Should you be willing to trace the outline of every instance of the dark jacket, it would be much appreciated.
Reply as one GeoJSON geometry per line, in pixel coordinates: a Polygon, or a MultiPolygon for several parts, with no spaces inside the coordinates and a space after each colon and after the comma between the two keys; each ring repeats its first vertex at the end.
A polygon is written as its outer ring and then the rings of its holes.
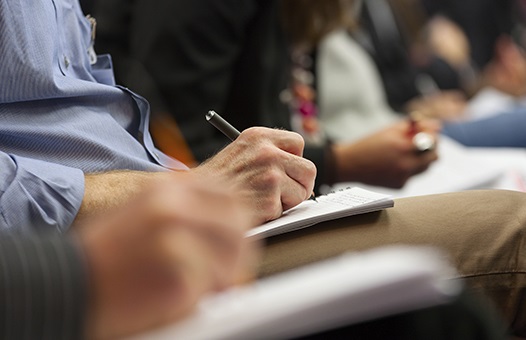
{"type": "Polygon", "coordinates": [[[58,340],[81,339],[83,334],[86,309],[87,293],[87,282],[86,267],[77,246],[65,235],[39,235],[25,236],[2,233],[0,237],[0,339],[41,339],[58,340]]]}
{"type": "MultiPolygon", "coordinates": [[[[203,117],[209,109],[215,110],[240,130],[255,126],[277,127],[291,130],[288,106],[280,100],[280,93],[287,87],[289,78],[289,48],[280,24],[279,9],[279,0],[200,0],[186,1],[140,0],[129,1],[115,0],[98,1],[95,13],[98,21],[97,52],[110,52],[114,59],[117,80],[147,98],[151,103],[153,112],[168,112],[172,114],[197,159],[202,161],[216,153],[229,142],[227,138],[207,123],[203,117]]],[[[325,147],[307,147],[303,155],[315,163],[318,169],[318,178],[325,178],[325,147]]]]}

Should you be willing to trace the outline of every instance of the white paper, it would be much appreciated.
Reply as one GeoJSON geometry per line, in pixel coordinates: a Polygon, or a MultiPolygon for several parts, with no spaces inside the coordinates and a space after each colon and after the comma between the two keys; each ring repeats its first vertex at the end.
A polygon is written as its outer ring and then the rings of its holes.
{"type": "Polygon", "coordinates": [[[312,200],[307,200],[295,207],[284,212],[280,218],[266,223],[247,232],[247,237],[258,238],[267,237],[304,228],[323,221],[359,214],[380,210],[393,206],[393,202],[389,195],[382,194],[356,187],[351,188],[343,188],[329,194],[317,197],[317,202],[312,200]]]}
{"type": "Polygon", "coordinates": [[[360,183],[337,183],[332,189],[358,185],[366,189],[390,195],[395,198],[479,189],[504,189],[524,191],[525,187],[523,182],[526,175],[526,151],[519,148],[484,148],[466,147],[450,139],[443,136],[438,144],[439,159],[435,162],[424,172],[410,178],[404,187],[400,189],[392,189],[383,187],[367,185],[360,183]]]}
{"type": "Polygon", "coordinates": [[[462,287],[460,281],[449,279],[457,275],[440,252],[432,248],[392,246],[359,253],[351,253],[261,280],[251,285],[232,289],[204,299],[195,314],[178,323],[135,338],[153,340],[182,339],[188,340],[283,339],[300,336],[333,328],[445,303],[458,294],[462,287]]]}

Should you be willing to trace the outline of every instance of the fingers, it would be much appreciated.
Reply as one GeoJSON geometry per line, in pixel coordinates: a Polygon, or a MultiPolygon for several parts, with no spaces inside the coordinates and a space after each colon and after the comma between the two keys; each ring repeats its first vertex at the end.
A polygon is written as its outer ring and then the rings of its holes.
{"type": "MultiPolygon", "coordinates": [[[[207,262],[202,265],[212,272],[215,284],[213,289],[219,289],[235,280],[233,270],[239,260],[246,230],[253,227],[249,213],[244,208],[236,197],[222,186],[211,183],[206,179],[197,178],[189,174],[174,174],[169,180],[165,180],[152,190],[139,208],[142,214],[150,217],[145,223],[152,234],[156,231],[161,234],[174,235],[182,233],[183,237],[189,238],[195,247],[189,250],[190,255],[207,262]]],[[[171,257],[174,261],[181,260],[182,256],[180,252],[166,252],[167,260],[171,257]]],[[[176,237],[171,237],[173,244],[177,246],[176,237]]]]}
{"type": "Polygon", "coordinates": [[[284,164],[285,173],[293,181],[289,181],[291,188],[284,188],[282,195],[282,202],[285,210],[298,204],[302,201],[309,198],[314,188],[314,182],[313,180],[316,176],[316,166],[310,161],[301,157],[291,156],[284,164]]]}
{"type": "Polygon", "coordinates": [[[312,191],[316,174],[315,166],[303,157],[304,140],[299,134],[282,130],[257,127],[244,130],[236,140],[216,155],[200,166],[192,170],[197,176],[213,178],[217,182],[221,183],[228,191],[236,193],[237,202],[243,202],[252,214],[252,223],[257,224],[279,217],[283,210],[294,206],[307,199],[312,191]]]}
{"type": "MultiPolygon", "coordinates": [[[[193,186],[191,192],[184,193],[178,192],[183,201],[176,204],[166,204],[174,194],[174,188],[168,188],[170,192],[168,197],[164,196],[165,205],[169,206],[174,218],[174,228],[189,228],[201,242],[214,252],[212,259],[218,263],[217,267],[223,275],[228,274],[235,275],[227,268],[233,268],[238,261],[241,253],[245,254],[250,251],[254,251],[254,247],[245,247],[245,232],[254,226],[251,221],[251,213],[240,202],[238,197],[223,186],[218,186],[198,178],[194,179],[200,183],[193,186]]],[[[222,281],[222,286],[228,283],[222,281]]]]}
{"type": "MultiPolygon", "coordinates": [[[[158,248],[160,254],[159,265],[162,266],[162,270],[172,277],[172,283],[171,288],[185,299],[189,296],[192,300],[208,292],[222,289],[230,285],[234,280],[234,269],[237,263],[241,248],[242,241],[232,243],[229,249],[209,240],[211,239],[205,236],[191,226],[175,228],[167,228],[159,234],[159,244],[158,248]]],[[[189,301],[190,304],[196,301],[189,301]]]]}
{"type": "Polygon", "coordinates": [[[438,155],[437,155],[436,151],[428,151],[420,154],[416,163],[411,174],[411,175],[415,175],[420,173],[423,172],[428,169],[431,164],[438,159],[438,155]]]}
{"type": "Polygon", "coordinates": [[[264,134],[273,145],[288,154],[280,155],[285,159],[281,160],[279,156],[275,158],[281,162],[287,176],[300,184],[306,191],[306,196],[302,199],[306,199],[312,191],[316,174],[316,167],[312,162],[302,157],[304,146],[304,139],[298,134],[293,132],[274,129],[269,129],[253,128],[246,130],[246,132],[255,134],[258,138],[257,134],[264,134]]]}
{"type": "MultiPolygon", "coordinates": [[[[393,180],[394,186],[398,187],[402,187],[411,177],[428,169],[431,164],[438,159],[438,156],[436,148],[437,138],[438,138],[437,134],[429,132],[421,132],[408,139],[408,135],[401,134],[399,135],[396,144],[398,148],[398,153],[395,149],[391,150],[393,158],[392,160],[391,169],[392,178],[397,180],[393,180]],[[425,137],[424,145],[417,144],[423,141],[417,139],[422,135],[425,137]],[[430,142],[432,143],[432,147],[428,147],[430,142]]],[[[426,120],[432,127],[433,125],[433,121],[426,120]]],[[[423,130],[419,125],[418,129],[423,130]]]]}
{"type": "Polygon", "coordinates": [[[280,195],[281,202],[281,206],[280,213],[274,217],[279,217],[283,211],[287,210],[297,205],[303,201],[307,199],[312,191],[308,191],[304,186],[295,180],[287,179],[281,186],[281,197],[280,195]]]}
{"type": "Polygon", "coordinates": [[[407,162],[408,166],[406,167],[407,171],[407,179],[414,175],[418,174],[428,169],[431,164],[438,159],[438,154],[435,147],[425,151],[421,151],[413,149],[413,151],[407,154],[407,162]]]}
{"type": "Polygon", "coordinates": [[[177,221],[179,223],[187,223],[199,228],[206,232],[213,232],[217,230],[227,233],[229,238],[236,238],[249,228],[254,227],[250,223],[249,214],[244,210],[234,192],[227,186],[202,176],[195,176],[189,173],[177,173],[172,175],[172,180],[161,182],[147,200],[151,215],[158,216],[177,221]]]}
{"type": "Polygon", "coordinates": [[[213,268],[211,258],[211,250],[206,248],[203,242],[188,228],[167,228],[158,234],[156,246],[157,257],[154,262],[149,265],[155,269],[149,276],[151,281],[155,276],[160,276],[162,283],[158,286],[148,286],[155,292],[160,292],[155,296],[159,299],[157,309],[169,315],[170,318],[179,318],[191,310],[201,296],[215,288],[218,280],[214,277],[218,275],[213,268]]]}
{"type": "Polygon", "coordinates": [[[302,157],[303,155],[304,143],[304,139],[298,134],[294,132],[284,130],[255,127],[244,130],[240,137],[250,139],[256,141],[260,141],[264,139],[269,141],[278,148],[291,154],[296,155],[302,157]]]}
{"type": "Polygon", "coordinates": [[[244,237],[246,229],[251,226],[251,219],[236,198],[222,188],[192,176],[177,173],[170,176],[165,176],[162,181],[140,196],[138,201],[118,213],[79,230],[79,238],[92,272],[91,290],[93,297],[90,302],[89,311],[95,333],[109,335],[104,338],[116,338],[157,325],[174,321],[188,313],[202,296],[211,291],[219,290],[252,276],[257,256],[256,246],[244,237]]]}

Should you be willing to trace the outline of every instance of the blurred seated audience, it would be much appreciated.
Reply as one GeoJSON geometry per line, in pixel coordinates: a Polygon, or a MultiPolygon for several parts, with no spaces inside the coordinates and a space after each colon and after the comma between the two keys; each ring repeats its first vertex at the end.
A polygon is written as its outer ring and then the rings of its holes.
{"type": "MultiPolygon", "coordinates": [[[[337,33],[322,43],[318,53],[318,83],[320,118],[327,130],[328,136],[337,141],[351,141],[378,130],[408,114],[414,118],[426,117],[440,119],[443,123],[442,133],[468,146],[526,147],[526,141],[522,132],[526,125],[526,119],[523,114],[524,106],[498,109],[492,117],[481,119],[467,115],[465,110],[468,105],[466,98],[460,91],[443,91],[429,74],[419,73],[412,67],[408,58],[404,59],[403,40],[398,33],[386,29],[385,22],[377,27],[370,33],[367,29],[372,23],[379,23],[378,18],[391,15],[392,25],[396,25],[395,19],[387,1],[375,0],[364,5],[363,25],[359,26],[349,34],[337,33]],[[403,80],[396,88],[405,90],[407,78],[421,95],[404,104],[405,112],[396,112],[386,104],[390,95],[384,91],[394,86],[397,79],[403,80]],[[378,61],[384,61],[384,66],[398,59],[407,66],[403,70],[413,70],[406,74],[406,78],[387,76],[391,83],[386,84],[378,65],[378,61]],[[376,63],[367,59],[375,59],[376,63]]],[[[518,97],[524,94],[526,83],[526,60],[519,46],[509,38],[502,36],[497,41],[495,57],[488,65],[484,74],[484,84],[518,97]]],[[[432,25],[436,28],[430,43],[437,46],[433,49],[443,51],[442,58],[459,69],[469,62],[469,43],[460,29],[448,19],[441,17],[434,17],[432,25]]]]}
{"type": "MultiPolygon", "coordinates": [[[[319,119],[329,138],[335,141],[350,142],[385,128],[395,121],[405,120],[406,115],[394,111],[388,104],[379,73],[369,54],[357,43],[347,31],[339,31],[331,34],[320,44],[317,59],[319,119]]],[[[441,133],[467,146],[504,147],[526,147],[526,139],[523,132],[526,127],[526,107],[519,106],[485,118],[465,118],[459,114],[452,117],[441,117],[441,133]]],[[[439,99],[454,94],[443,94],[428,101],[426,105],[415,105],[409,115],[416,121],[423,117],[437,117],[427,111],[436,106],[441,111],[459,109],[454,98],[449,101],[443,101],[439,99]]]]}
{"type": "MultiPolygon", "coordinates": [[[[303,156],[314,162],[318,170],[316,190],[323,184],[353,181],[398,188],[404,185],[410,177],[425,170],[437,158],[434,151],[420,154],[413,152],[413,146],[401,129],[395,127],[364,139],[359,143],[343,143],[329,140],[318,125],[315,92],[316,83],[312,53],[320,39],[328,32],[338,27],[351,25],[353,20],[347,11],[357,5],[352,1],[273,0],[263,3],[253,0],[245,1],[242,6],[225,1],[198,0],[190,3],[178,0],[133,1],[110,0],[97,2],[95,14],[98,20],[97,51],[111,53],[115,60],[117,81],[141,93],[151,102],[153,121],[170,117],[175,121],[197,161],[201,162],[225,146],[228,141],[222,134],[203,122],[205,113],[212,108],[240,130],[253,126],[279,127],[301,133],[307,142],[303,156]]],[[[422,124],[422,128],[435,137],[437,131],[435,124],[422,124]]]]}
{"type": "MultiPolygon", "coordinates": [[[[410,111],[415,104],[422,104],[432,92],[437,99],[438,90],[451,90],[460,91],[456,96],[459,101],[461,92],[468,98],[474,95],[480,88],[498,80],[492,79],[495,74],[489,70],[493,64],[502,62],[499,40],[512,36],[520,43],[519,35],[526,19],[523,0],[483,0],[483,4],[477,1],[466,1],[402,0],[398,1],[384,0],[374,0],[365,2],[361,18],[361,32],[355,35],[355,39],[371,54],[378,66],[386,91],[389,103],[397,112],[410,111]],[[423,81],[421,75],[426,75],[423,81]]],[[[436,113],[442,118],[455,117],[455,111],[448,113],[440,110],[436,113]]],[[[509,59],[505,67],[510,70],[509,59]]]]}

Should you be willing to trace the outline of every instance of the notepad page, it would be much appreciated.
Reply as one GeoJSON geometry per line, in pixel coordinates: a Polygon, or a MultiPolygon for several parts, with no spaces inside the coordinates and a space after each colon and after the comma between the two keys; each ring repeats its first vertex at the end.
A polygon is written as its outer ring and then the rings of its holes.
{"type": "Polygon", "coordinates": [[[159,340],[177,339],[196,340],[286,339],[315,333],[325,329],[329,329],[436,305],[446,303],[456,296],[462,288],[460,282],[447,279],[456,276],[454,269],[445,260],[443,254],[432,248],[392,246],[356,253],[350,253],[257,281],[252,285],[233,288],[204,299],[192,316],[178,323],[132,339],[159,340]]]}
{"type": "Polygon", "coordinates": [[[247,232],[247,237],[258,238],[267,237],[307,227],[320,222],[333,219],[380,210],[385,208],[392,207],[394,203],[389,195],[382,194],[356,187],[339,190],[335,192],[317,197],[317,201],[309,200],[303,202],[297,206],[284,212],[280,218],[266,223],[247,232]]]}

